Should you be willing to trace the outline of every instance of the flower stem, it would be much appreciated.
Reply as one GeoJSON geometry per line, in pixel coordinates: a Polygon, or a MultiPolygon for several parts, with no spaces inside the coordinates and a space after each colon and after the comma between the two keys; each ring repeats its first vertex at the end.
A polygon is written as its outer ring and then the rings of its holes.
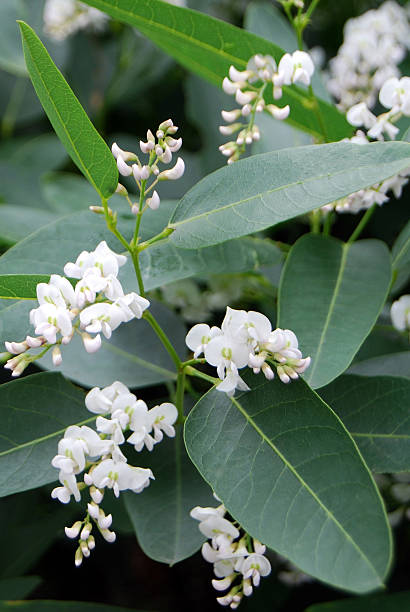
{"type": "Polygon", "coordinates": [[[176,399],[176,407],[178,411],[178,415],[177,424],[183,424],[185,419],[184,412],[184,403],[185,381],[185,371],[182,367],[178,374],[177,380],[176,399]]]}
{"type": "Polygon", "coordinates": [[[198,359],[192,359],[181,363],[181,368],[185,368],[192,365],[207,363],[205,358],[200,358],[198,359]]]}
{"type": "Polygon", "coordinates": [[[197,377],[207,381],[214,385],[220,382],[220,380],[221,379],[212,377],[196,369],[191,366],[186,366],[185,371],[187,375],[197,377]]]}
{"type": "Polygon", "coordinates": [[[331,230],[333,222],[334,216],[332,211],[331,211],[326,215],[323,227],[323,235],[328,236],[331,234],[331,230]]]}
{"type": "Polygon", "coordinates": [[[144,317],[154,330],[174,362],[178,370],[180,369],[181,365],[181,361],[179,357],[171,343],[168,337],[159,324],[156,320],[152,313],[147,310],[143,314],[143,319],[144,317]]]}
{"type": "Polygon", "coordinates": [[[317,210],[312,211],[310,216],[311,232],[315,234],[321,233],[320,232],[320,228],[321,214],[319,209],[315,209],[317,210]]]}
{"type": "Polygon", "coordinates": [[[147,248],[158,241],[166,239],[167,237],[175,231],[175,229],[170,227],[165,227],[164,230],[155,236],[143,242],[138,245],[138,252],[139,252],[147,248]]]}
{"type": "Polygon", "coordinates": [[[309,19],[316,8],[320,1],[321,0],[312,0],[311,4],[310,5],[306,11],[305,16],[309,19]]]}
{"type": "Polygon", "coordinates": [[[131,246],[132,248],[136,246],[138,242],[139,235],[139,231],[142,217],[142,210],[144,201],[145,193],[146,180],[142,180],[141,182],[140,195],[138,209],[138,213],[133,238],[131,242],[131,246]]]}
{"type": "Polygon", "coordinates": [[[363,216],[347,242],[347,244],[353,243],[360,235],[377,208],[377,203],[374,203],[366,212],[363,216]]]}

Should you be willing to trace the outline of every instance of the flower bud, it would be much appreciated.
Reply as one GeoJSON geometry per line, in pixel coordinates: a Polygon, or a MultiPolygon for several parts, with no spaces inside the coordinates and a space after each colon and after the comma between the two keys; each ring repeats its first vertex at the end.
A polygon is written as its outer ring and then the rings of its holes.
{"type": "Polygon", "coordinates": [[[46,341],[46,339],[42,336],[36,337],[26,336],[26,340],[25,341],[31,349],[32,348],[38,348],[43,345],[46,341]]]}
{"type": "Polygon", "coordinates": [[[116,536],[115,532],[111,531],[110,531],[107,529],[101,529],[100,532],[103,537],[107,542],[112,543],[116,540],[116,536]]]}
{"type": "Polygon", "coordinates": [[[173,127],[173,122],[171,119],[167,119],[158,126],[158,130],[161,130],[165,132],[170,128],[173,127]]]}
{"type": "Polygon", "coordinates": [[[82,521],[77,521],[70,527],[65,527],[65,533],[67,537],[73,539],[77,537],[78,537],[82,525],[82,521]]]}
{"type": "Polygon", "coordinates": [[[124,159],[119,155],[117,158],[117,164],[118,170],[122,176],[130,176],[132,172],[132,171],[131,167],[127,165],[124,159]]]}
{"type": "Polygon", "coordinates": [[[172,153],[176,152],[181,148],[182,144],[182,138],[176,139],[173,138],[168,136],[165,140],[168,146],[172,153]]]}
{"type": "Polygon", "coordinates": [[[86,541],[90,535],[92,528],[92,526],[89,522],[85,524],[81,532],[80,536],[81,540],[86,541]]]}
{"type": "Polygon", "coordinates": [[[231,123],[237,119],[241,116],[241,110],[239,109],[233,109],[235,110],[228,111],[222,110],[221,113],[222,117],[227,123],[231,123]]]}
{"type": "Polygon", "coordinates": [[[98,505],[94,502],[90,503],[88,503],[87,506],[88,512],[91,517],[96,520],[99,518],[100,514],[100,509],[98,505]]]}
{"type": "Polygon", "coordinates": [[[111,526],[112,522],[112,515],[110,514],[106,516],[105,516],[103,511],[101,509],[98,521],[98,526],[102,529],[107,529],[111,526]]]}
{"type": "Polygon", "coordinates": [[[229,95],[234,95],[238,89],[240,84],[231,82],[227,77],[225,77],[222,83],[222,87],[223,91],[229,95]]]}
{"type": "Polygon", "coordinates": [[[89,210],[94,213],[99,214],[104,214],[104,208],[101,206],[91,205],[90,207],[89,205],[89,210]]]}
{"type": "Polygon", "coordinates": [[[252,72],[247,70],[243,71],[240,71],[236,69],[232,64],[229,69],[229,78],[234,82],[240,82],[247,81],[248,79],[252,74],[252,72]]]}
{"type": "Polygon", "coordinates": [[[154,148],[154,143],[149,141],[147,142],[140,141],[139,145],[142,152],[142,153],[147,154],[154,148]]]}
{"type": "Polygon", "coordinates": [[[17,355],[22,353],[26,351],[29,347],[27,341],[19,342],[10,342],[6,341],[5,343],[5,347],[8,352],[12,354],[17,355]]]}
{"type": "Polygon", "coordinates": [[[125,161],[133,161],[137,159],[136,155],[134,153],[127,151],[122,150],[116,143],[113,143],[111,150],[113,155],[117,160],[119,156],[120,157],[125,161]]]}
{"type": "Polygon", "coordinates": [[[146,200],[147,205],[153,210],[155,210],[159,208],[160,204],[160,198],[158,195],[157,191],[154,190],[154,191],[151,197],[146,200]]]}
{"type": "Polygon", "coordinates": [[[90,551],[94,549],[95,547],[95,540],[93,536],[91,534],[87,540],[87,546],[90,551]]]}
{"type": "Polygon", "coordinates": [[[286,119],[289,115],[290,113],[290,109],[289,105],[284,106],[286,107],[281,108],[276,106],[272,104],[266,105],[266,109],[275,119],[282,120],[286,119]]]}
{"type": "Polygon", "coordinates": [[[221,134],[228,136],[232,135],[233,134],[241,128],[243,124],[239,123],[233,123],[235,124],[224,126],[226,125],[219,126],[219,130],[221,134]]]}
{"type": "Polygon", "coordinates": [[[256,92],[248,92],[250,91],[243,92],[239,89],[237,89],[235,96],[236,102],[242,106],[246,105],[253,101],[256,97],[257,96],[256,92]]]}
{"type": "Polygon", "coordinates": [[[83,556],[83,554],[80,547],[78,547],[75,554],[75,566],[78,567],[82,564],[83,556]]]}
{"type": "Polygon", "coordinates": [[[83,477],[84,483],[88,486],[92,485],[92,478],[89,473],[85,473],[83,477]]]}
{"type": "Polygon", "coordinates": [[[57,367],[61,365],[62,361],[62,356],[60,348],[56,346],[53,350],[52,353],[52,361],[54,366],[57,367]]]}
{"type": "Polygon", "coordinates": [[[170,163],[172,160],[172,154],[171,150],[168,145],[165,145],[164,153],[160,156],[159,156],[161,161],[166,164],[170,163]]]}
{"type": "Polygon", "coordinates": [[[103,493],[99,488],[98,490],[95,486],[91,486],[90,489],[90,495],[93,501],[98,505],[100,504],[103,498],[103,493]]]}
{"type": "Polygon", "coordinates": [[[161,172],[158,176],[158,180],[176,180],[182,177],[184,173],[185,165],[183,159],[179,157],[174,167],[168,170],[161,172]]]}
{"type": "Polygon", "coordinates": [[[90,556],[90,551],[87,545],[86,541],[81,540],[80,543],[80,547],[81,551],[85,558],[90,556]]]}
{"type": "Polygon", "coordinates": [[[249,104],[245,104],[242,108],[241,112],[242,116],[246,117],[247,116],[251,113],[252,109],[251,105],[249,104]]]}
{"type": "Polygon", "coordinates": [[[102,343],[100,334],[97,334],[93,339],[88,333],[84,332],[81,334],[85,350],[89,353],[94,353],[99,350],[100,346],[101,348],[101,343],[102,343]]]}
{"type": "Polygon", "coordinates": [[[120,183],[118,183],[115,193],[122,196],[127,196],[128,194],[128,192],[126,188],[120,183]]]}

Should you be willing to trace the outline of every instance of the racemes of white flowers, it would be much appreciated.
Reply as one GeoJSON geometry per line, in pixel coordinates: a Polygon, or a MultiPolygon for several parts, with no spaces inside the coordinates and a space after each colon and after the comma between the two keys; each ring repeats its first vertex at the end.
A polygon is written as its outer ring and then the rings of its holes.
{"type": "Polygon", "coordinates": [[[391,307],[390,313],[393,326],[400,332],[409,331],[410,333],[410,295],[402,295],[398,300],[394,301],[391,307]]]}
{"type": "MultiPolygon", "coordinates": [[[[358,145],[367,144],[373,139],[383,141],[386,135],[389,139],[394,140],[399,131],[395,124],[403,115],[410,116],[410,77],[402,77],[401,79],[391,78],[384,83],[379,93],[379,100],[381,104],[390,110],[377,116],[372,113],[364,101],[351,107],[347,112],[347,119],[352,126],[363,127],[366,131],[358,130],[353,138],[343,140],[346,142],[351,142],[358,145]]],[[[375,204],[381,205],[390,200],[387,192],[392,192],[396,198],[400,198],[404,187],[409,179],[410,167],[400,173],[366,189],[362,189],[340,200],[322,207],[322,212],[327,213],[331,211],[355,213],[368,209],[375,204]]]]}
{"type": "Polygon", "coordinates": [[[61,485],[53,489],[51,496],[63,503],[69,503],[72,495],[77,502],[81,502],[81,492],[88,488],[90,499],[84,519],[65,529],[67,537],[75,539],[79,537],[75,558],[75,563],[78,567],[95,546],[95,540],[91,533],[94,523],[105,540],[112,542],[116,539],[115,533],[109,529],[112,522],[112,515],[106,516],[100,505],[106,489],[112,489],[117,498],[121,491],[129,490],[139,494],[155,476],[149,468],[136,467],[129,465],[119,446],[125,442],[125,434],[131,433],[127,440],[136,450],[141,451],[145,445],[150,451],[163,439],[164,434],[170,437],[175,437],[174,424],[177,418],[177,409],[172,403],[164,403],[149,409],[143,400],[136,398],[123,383],[117,381],[105,388],[93,388],[86,396],[85,403],[88,410],[97,415],[95,423],[96,431],[87,426],[69,426],[58,444],[58,453],[52,460],[52,465],[59,470],[59,480],[61,485]],[[76,480],[79,474],[83,474],[81,482],[76,480]]]}
{"type": "MultiPolygon", "coordinates": [[[[142,214],[148,207],[156,211],[160,205],[160,197],[154,188],[158,182],[166,180],[177,180],[183,176],[185,168],[184,160],[180,156],[172,168],[160,171],[160,164],[168,165],[173,161],[173,155],[182,147],[182,138],[175,139],[174,136],[178,130],[170,118],[160,124],[154,136],[151,130],[147,130],[147,141],[140,141],[141,154],[148,155],[147,163],[142,162],[136,153],[122,150],[115,142],[112,146],[112,152],[116,160],[119,173],[125,177],[133,176],[139,191],[143,192],[144,198],[151,192],[150,197],[146,199],[145,206],[141,208],[129,200],[132,212],[136,215],[142,214]],[[146,183],[151,179],[151,184],[146,183]]],[[[124,186],[119,183],[117,190],[119,194],[128,197],[128,193],[124,186]]]]}
{"type": "MultiPolygon", "coordinates": [[[[93,353],[101,347],[101,332],[107,339],[121,323],[141,318],[145,309],[149,307],[149,301],[134,292],[125,295],[118,277],[119,268],[125,264],[126,256],[114,253],[103,240],[92,252],[84,251],[79,254],[75,262],[68,262],[64,267],[64,271],[67,276],[78,280],[74,287],[67,278],[52,274],[48,283],[39,283],[36,290],[39,306],[30,312],[30,322],[34,327],[35,337],[27,336],[23,342],[5,342],[6,351],[16,356],[8,360],[4,367],[13,371],[11,376],[19,376],[30,363],[40,357],[53,346],[69,344],[75,332],[81,335],[86,352],[93,353]],[[39,353],[31,354],[28,349],[42,349],[39,353]]],[[[59,346],[55,346],[53,353],[54,366],[60,365],[62,358],[59,346]]]]}
{"type": "Polygon", "coordinates": [[[88,29],[96,31],[100,31],[104,29],[109,18],[108,15],[77,0],[46,0],[43,15],[45,32],[52,38],[58,41],[62,41],[79,30],[88,29]]]}
{"type": "Polygon", "coordinates": [[[199,521],[199,528],[202,534],[210,540],[202,545],[202,554],[205,560],[213,564],[214,572],[216,579],[211,580],[213,587],[219,592],[229,590],[226,594],[216,598],[219,604],[235,609],[239,606],[243,596],[251,596],[253,588],[259,586],[261,577],[269,575],[271,571],[271,566],[269,561],[264,555],[266,547],[257,540],[250,537],[237,523],[233,522],[226,517],[226,508],[221,504],[217,508],[197,506],[191,510],[190,516],[199,521]]]}
{"type": "Polygon", "coordinates": [[[357,103],[364,102],[371,108],[376,104],[378,91],[387,80],[393,78],[398,79],[400,75],[398,67],[405,57],[410,44],[410,28],[406,10],[393,1],[384,2],[378,9],[368,11],[362,15],[347,21],[344,30],[344,41],[338,52],[337,56],[330,61],[327,85],[328,89],[338,101],[340,109],[345,111],[357,103]]]}
{"type": "Polygon", "coordinates": [[[211,328],[206,324],[196,324],[188,333],[186,337],[186,345],[194,352],[194,358],[198,358],[203,353],[206,361],[217,368],[217,373],[221,381],[216,388],[231,395],[236,389],[245,390],[250,389],[240,376],[238,370],[247,366],[251,368],[255,374],[262,372],[268,380],[274,379],[274,369],[283,383],[289,383],[291,379],[297,379],[308,367],[311,361],[310,357],[303,358],[295,335],[291,330],[273,329],[271,323],[265,315],[252,311],[237,310],[227,307],[226,314],[220,329],[215,326],[211,328]]]}
{"type": "Polygon", "coordinates": [[[255,122],[255,116],[257,112],[268,111],[275,119],[284,120],[289,116],[290,110],[289,105],[282,107],[272,104],[266,104],[264,95],[269,85],[272,89],[273,98],[278,101],[282,96],[282,87],[298,83],[309,85],[314,71],[314,64],[308,53],[301,51],[296,51],[292,54],[286,53],[281,59],[278,66],[272,56],[256,54],[250,58],[244,71],[239,71],[232,65],[229,70],[229,78],[225,77],[222,84],[223,89],[227,94],[235,96],[235,100],[242,108],[229,111],[222,111],[222,117],[229,124],[220,126],[219,131],[226,136],[237,134],[236,139],[220,146],[219,149],[224,156],[228,157],[227,163],[230,164],[237,160],[245,150],[246,146],[260,139],[260,131],[255,122]]]}

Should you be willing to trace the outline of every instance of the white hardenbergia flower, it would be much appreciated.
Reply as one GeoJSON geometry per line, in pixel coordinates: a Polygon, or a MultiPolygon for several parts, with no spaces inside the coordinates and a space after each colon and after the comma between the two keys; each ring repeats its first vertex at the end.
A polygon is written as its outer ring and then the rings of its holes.
{"type": "Polygon", "coordinates": [[[251,538],[237,523],[235,524],[226,517],[227,511],[222,503],[218,508],[204,508],[197,506],[191,510],[190,516],[199,521],[199,530],[211,541],[203,543],[202,554],[205,560],[212,564],[216,578],[212,580],[213,587],[219,592],[229,590],[226,594],[217,598],[218,603],[224,606],[229,606],[233,609],[237,608],[243,596],[251,596],[254,587],[259,586],[261,576],[267,576],[272,571],[269,561],[264,555],[266,547],[257,540],[251,538]]]}
{"type": "Polygon", "coordinates": [[[74,286],[67,278],[57,275],[51,275],[49,282],[37,284],[37,298],[40,306],[30,311],[30,322],[34,327],[37,338],[29,336],[22,342],[6,342],[5,346],[9,352],[18,357],[9,359],[4,367],[13,371],[13,376],[19,376],[30,363],[37,359],[54,346],[52,353],[53,362],[56,367],[61,364],[63,356],[59,345],[69,344],[75,332],[80,334],[87,352],[93,353],[101,347],[101,332],[107,339],[121,323],[130,321],[135,318],[140,319],[150,304],[147,299],[133,292],[125,295],[121,284],[117,277],[120,267],[126,263],[126,257],[111,250],[104,240],[92,252],[82,251],[74,263],[69,261],[64,267],[66,275],[79,280],[74,286]],[[39,354],[29,354],[28,350],[44,347],[39,354]]]}
{"type": "MultiPolygon", "coordinates": [[[[344,29],[344,41],[338,52],[337,56],[330,61],[329,77],[327,84],[329,90],[338,101],[341,109],[345,111],[354,105],[363,102],[373,109],[377,99],[377,93],[385,82],[391,79],[399,80],[400,75],[398,66],[403,60],[410,45],[410,30],[408,18],[404,9],[395,2],[391,0],[383,3],[377,10],[371,10],[356,18],[348,20],[344,29]]],[[[385,102],[391,95],[391,90],[387,87],[385,102]]]]}
{"type": "Polygon", "coordinates": [[[98,415],[95,420],[96,431],[85,425],[68,427],[63,437],[58,444],[58,454],[52,459],[52,465],[59,470],[59,480],[61,485],[53,489],[51,496],[63,503],[69,503],[72,495],[77,502],[81,502],[81,494],[87,488],[91,500],[87,503],[87,511],[82,521],[76,521],[72,527],[66,527],[66,535],[70,538],[78,538],[78,547],[75,554],[75,565],[80,565],[84,557],[88,557],[95,544],[94,538],[91,534],[94,524],[104,539],[112,543],[117,536],[110,529],[112,522],[112,514],[106,515],[100,506],[106,489],[112,489],[117,498],[122,491],[129,490],[135,493],[141,493],[154,477],[151,469],[129,465],[119,446],[125,442],[125,434],[131,433],[127,440],[141,451],[145,444],[150,450],[163,439],[164,433],[171,437],[175,436],[174,424],[178,416],[176,407],[170,403],[164,403],[149,410],[144,401],[138,399],[120,381],[116,381],[103,389],[95,387],[87,395],[85,400],[86,406],[92,413],[98,415]],[[82,481],[77,479],[82,475],[82,481]]]}
{"type": "Polygon", "coordinates": [[[229,70],[229,78],[225,77],[222,84],[223,90],[229,95],[234,95],[236,101],[242,108],[229,111],[222,111],[222,117],[229,125],[220,126],[220,131],[223,135],[230,136],[236,135],[236,139],[220,146],[219,150],[228,158],[227,163],[230,164],[237,160],[245,150],[246,146],[260,139],[260,131],[255,122],[255,114],[265,110],[278,120],[284,120],[289,116],[290,108],[287,104],[283,109],[273,104],[266,105],[264,97],[267,86],[272,87],[272,93],[275,100],[282,98],[282,85],[290,85],[296,82],[309,83],[314,70],[312,59],[306,52],[297,51],[291,55],[287,54],[282,57],[278,67],[274,59],[268,55],[264,56],[259,54],[252,56],[247,64],[246,70],[239,71],[232,65],[229,70]],[[246,118],[245,122],[239,121],[246,118]]]}
{"type": "Polygon", "coordinates": [[[393,325],[397,330],[402,332],[408,330],[410,331],[410,295],[402,295],[397,301],[393,302],[390,312],[391,318],[393,325]]]}
{"type": "Polygon", "coordinates": [[[179,157],[172,168],[161,170],[161,165],[169,165],[173,160],[173,155],[182,147],[182,138],[173,138],[179,128],[173,124],[172,120],[168,119],[160,124],[154,136],[152,130],[147,131],[146,141],[140,141],[139,146],[141,153],[149,156],[145,164],[137,154],[129,151],[124,151],[114,142],[112,146],[112,152],[116,160],[118,169],[121,175],[128,177],[132,175],[141,196],[139,203],[132,202],[126,189],[121,185],[119,190],[127,199],[133,214],[141,216],[148,207],[155,211],[160,205],[160,196],[154,188],[159,181],[170,180],[177,180],[183,176],[185,168],[184,160],[179,157]]]}
{"type": "Polygon", "coordinates": [[[47,34],[56,40],[60,41],[80,30],[85,29],[90,29],[96,31],[100,31],[105,28],[108,18],[106,14],[77,0],[46,0],[44,7],[43,20],[44,18],[44,29],[47,34]]]}
{"type": "Polygon", "coordinates": [[[218,384],[216,388],[229,394],[233,394],[235,389],[248,390],[249,388],[240,376],[238,370],[248,365],[256,375],[261,370],[268,380],[274,379],[274,369],[283,383],[288,383],[292,379],[297,379],[309,366],[311,357],[303,358],[295,334],[289,330],[277,329],[273,331],[269,319],[263,314],[253,311],[235,310],[227,306],[225,318],[220,328],[216,327],[211,328],[205,324],[197,324],[188,333],[186,337],[186,344],[193,351],[195,359],[203,352],[206,361],[217,368],[217,373],[222,382],[218,384]]]}

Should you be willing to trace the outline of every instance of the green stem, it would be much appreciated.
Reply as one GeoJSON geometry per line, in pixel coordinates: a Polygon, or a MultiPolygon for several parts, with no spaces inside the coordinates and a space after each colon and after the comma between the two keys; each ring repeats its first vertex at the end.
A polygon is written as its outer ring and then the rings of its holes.
{"type": "Polygon", "coordinates": [[[166,238],[175,231],[175,229],[170,227],[166,227],[163,231],[158,234],[150,239],[139,244],[138,247],[138,252],[140,252],[155,243],[166,238]]]}
{"type": "Polygon", "coordinates": [[[377,208],[377,203],[374,203],[366,212],[363,216],[347,242],[347,244],[353,243],[360,235],[377,208]]]}
{"type": "Polygon", "coordinates": [[[207,363],[205,358],[200,358],[198,359],[192,359],[181,363],[181,368],[185,368],[192,365],[207,363]]]}
{"type": "Polygon", "coordinates": [[[320,1],[321,0],[312,0],[311,4],[310,5],[306,11],[305,16],[309,19],[313,13],[320,1]]]}
{"type": "Polygon", "coordinates": [[[333,211],[330,211],[326,216],[324,222],[323,229],[323,233],[326,237],[330,235],[333,222],[334,214],[333,216],[333,211]]]}
{"type": "Polygon", "coordinates": [[[141,183],[140,195],[138,209],[138,213],[133,238],[131,242],[131,247],[135,247],[138,242],[139,232],[142,216],[142,210],[144,201],[145,193],[146,180],[142,180],[141,183]]]}
{"type": "Polygon", "coordinates": [[[310,216],[311,230],[312,233],[316,234],[320,233],[321,214],[319,209],[315,209],[317,210],[312,211],[310,216]]]}
{"type": "Polygon", "coordinates": [[[143,318],[147,320],[156,333],[169,354],[176,366],[179,371],[181,365],[181,361],[179,357],[171,343],[168,337],[154,317],[147,309],[143,314],[143,318]]]}
{"type": "Polygon", "coordinates": [[[140,295],[145,298],[145,290],[143,282],[142,275],[139,263],[139,256],[138,251],[132,250],[130,250],[131,255],[138,283],[140,295]]]}
{"type": "Polygon", "coordinates": [[[183,424],[185,419],[184,412],[184,403],[185,381],[185,370],[181,369],[178,374],[177,380],[176,401],[176,407],[178,411],[178,415],[177,424],[183,424]]]}
{"type": "Polygon", "coordinates": [[[194,376],[195,377],[200,378],[209,382],[213,385],[217,384],[217,383],[221,382],[219,378],[215,378],[208,375],[198,370],[197,370],[191,366],[187,366],[185,369],[186,374],[190,376],[194,376]]]}

